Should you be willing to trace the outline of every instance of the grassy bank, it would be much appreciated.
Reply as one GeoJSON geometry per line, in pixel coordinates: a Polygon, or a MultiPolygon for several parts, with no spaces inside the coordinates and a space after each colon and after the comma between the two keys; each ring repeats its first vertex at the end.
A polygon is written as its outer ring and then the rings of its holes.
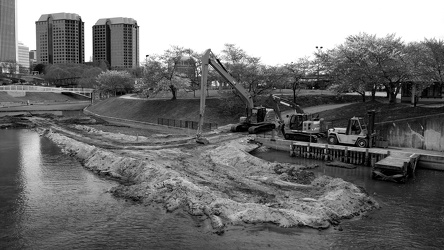
{"type": "MultiPolygon", "coordinates": [[[[157,123],[158,118],[174,119],[179,120],[198,121],[200,103],[199,99],[180,99],[172,101],[173,100],[139,100],[116,98],[109,98],[98,103],[88,108],[92,112],[103,115],[153,123],[157,123]]],[[[219,99],[208,99],[206,103],[205,118],[205,122],[212,122],[221,125],[238,122],[238,117],[232,117],[221,115],[220,103],[221,103],[219,99]]]]}
{"type": "MultiPolygon", "coordinates": [[[[157,123],[158,118],[175,119],[180,120],[198,121],[199,115],[200,99],[194,99],[160,100],[162,99],[146,100],[116,98],[110,98],[99,102],[88,108],[92,112],[103,115],[108,116],[153,123],[157,123]]],[[[211,98],[206,100],[205,118],[205,122],[217,123],[219,125],[224,125],[238,122],[240,116],[244,115],[244,106],[240,100],[229,100],[221,98],[211,98]]],[[[298,97],[298,103],[303,107],[331,104],[356,102],[361,99],[356,96],[347,96],[339,97],[328,95],[320,96],[304,96],[298,97]]],[[[263,105],[266,107],[271,107],[271,103],[268,103],[267,98],[258,101],[257,105],[263,105]]],[[[284,105],[283,109],[287,109],[284,105]]]]}
{"type": "MultiPolygon", "coordinates": [[[[340,97],[329,95],[324,95],[320,96],[304,96],[298,97],[298,103],[302,108],[320,105],[344,103],[353,103],[337,109],[320,112],[319,116],[327,121],[331,122],[336,126],[345,126],[349,118],[355,116],[367,117],[367,110],[377,110],[376,122],[390,121],[400,119],[418,117],[426,115],[434,115],[444,113],[444,108],[414,107],[408,104],[387,104],[383,98],[372,101],[362,102],[360,96],[344,96],[340,97]]],[[[111,98],[100,102],[89,108],[93,112],[103,115],[147,122],[156,123],[158,118],[164,118],[182,120],[198,121],[200,100],[198,99],[158,100],[131,100],[119,98],[111,98]]],[[[207,99],[205,114],[205,122],[211,122],[223,125],[238,122],[239,117],[243,114],[244,109],[240,101],[235,112],[227,112],[227,105],[233,105],[227,103],[227,100],[216,98],[207,99]]],[[[258,105],[263,105],[267,107],[271,107],[265,99],[258,101],[258,105]]]]}
{"type": "MultiPolygon", "coordinates": [[[[444,108],[432,108],[424,106],[413,107],[408,104],[397,104],[393,105],[387,104],[385,98],[380,97],[375,101],[368,101],[363,103],[361,97],[357,95],[344,95],[340,96],[323,93],[317,93],[317,96],[313,91],[297,97],[296,101],[302,108],[328,104],[353,103],[344,107],[319,113],[320,117],[331,122],[336,126],[345,126],[349,118],[353,116],[366,116],[368,110],[377,110],[376,122],[391,121],[401,119],[431,115],[435,115],[444,113],[444,108]]],[[[112,98],[98,102],[88,109],[94,112],[103,115],[153,123],[157,123],[158,118],[164,118],[180,120],[198,121],[200,101],[198,97],[187,99],[184,98],[175,100],[165,99],[150,99],[140,100],[134,99],[112,98]]],[[[239,98],[230,99],[219,98],[216,96],[217,92],[213,92],[207,100],[205,114],[205,122],[210,122],[222,125],[238,122],[239,117],[244,115],[245,111],[244,105],[239,98]]],[[[86,99],[75,95],[70,95],[54,93],[37,93],[29,92],[23,97],[13,97],[4,92],[0,92],[0,103],[26,103],[28,100],[32,103],[60,103],[68,101],[77,101],[86,99]]],[[[257,100],[256,105],[262,105],[266,107],[272,107],[271,103],[264,97],[257,100]]],[[[291,93],[280,93],[286,95],[291,99],[291,93]]],[[[282,106],[283,111],[289,107],[282,106]]],[[[372,99],[368,96],[367,100],[372,99]]]]}

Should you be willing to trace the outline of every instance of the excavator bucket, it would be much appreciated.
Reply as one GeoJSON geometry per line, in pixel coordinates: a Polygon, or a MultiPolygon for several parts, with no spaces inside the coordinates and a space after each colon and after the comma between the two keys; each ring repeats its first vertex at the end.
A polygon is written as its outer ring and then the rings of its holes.
{"type": "Polygon", "coordinates": [[[210,143],[209,142],[208,139],[207,139],[203,137],[197,137],[196,140],[197,143],[206,145],[210,143]]]}

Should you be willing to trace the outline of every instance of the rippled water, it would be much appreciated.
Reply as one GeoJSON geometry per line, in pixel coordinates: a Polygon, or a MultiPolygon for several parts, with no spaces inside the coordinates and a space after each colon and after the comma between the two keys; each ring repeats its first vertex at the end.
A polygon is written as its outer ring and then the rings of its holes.
{"type": "MultiPolygon", "coordinates": [[[[360,220],[346,221],[341,223],[343,230],[284,229],[269,225],[232,226],[221,236],[212,234],[208,222],[181,212],[167,213],[157,205],[145,206],[114,197],[106,191],[118,183],[97,176],[83,168],[75,159],[61,153],[60,149],[48,140],[29,130],[0,130],[0,249],[311,249],[388,248],[403,249],[408,248],[439,249],[444,243],[444,232],[441,228],[444,223],[444,195],[444,172],[419,171],[415,179],[404,185],[374,181],[369,178],[369,169],[361,168],[354,170],[320,167],[317,171],[336,176],[341,176],[364,187],[378,199],[383,208],[360,220]]],[[[261,157],[281,161],[296,161],[284,152],[267,151],[260,154],[261,157]]]]}
{"type": "Polygon", "coordinates": [[[380,204],[383,208],[370,213],[368,217],[357,220],[342,222],[343,232],[325,235],[327,240],[331,240],[331,246],[348,248],[354,246],[369,248],[387,248],[404,249],[409,248],[420,249],[444,249],[444,172],[418,169],[416,175],[405,184],[399,184],[371,179],[371,168],[360,166],[355,169],[348,169],[325,166],[322,161],[317,161],[291,157],[288,152],[270,150],[259,152],[256,156],[270,161],[295,163],[304,165],[319,164],[319,168],[313,169],[317,173],[342,178],[365,188],[380,204]]]}

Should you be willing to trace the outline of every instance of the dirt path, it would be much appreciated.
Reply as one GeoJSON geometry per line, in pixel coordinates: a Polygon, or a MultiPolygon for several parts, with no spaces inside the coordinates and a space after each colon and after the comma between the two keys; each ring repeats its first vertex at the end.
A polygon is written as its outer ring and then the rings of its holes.
{"type": "Polygon", "coordinates": [[[318,113],[324,111],[338,108],[352,104],[353,103],[345,103],[341,104],[332,104],[322,105],[310,107],[304,108],[304,111],[311,114],[318,113]]]}
{"type": "MultiPolygon", "coordinates": [[[[313,114],[328,110],[339,108],[345,106],[352,104],[350,103],[344,103],[340,104],[330,104],[307,107],[303,109],[305,113],[309,114],[313,114]]],[[[292,114],[295,112],[292,110],[287,110],[282,112],[282,114],[285,118],[286,115],[292,114]]]]}

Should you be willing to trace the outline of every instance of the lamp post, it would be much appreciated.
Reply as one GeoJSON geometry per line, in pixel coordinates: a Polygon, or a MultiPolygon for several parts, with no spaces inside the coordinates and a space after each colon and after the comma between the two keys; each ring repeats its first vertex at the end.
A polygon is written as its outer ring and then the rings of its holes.
{"type": "MultiPolygon", "coordinates": [[[[318,59],[317,66],[317,83],[319,86],[320,70],[320,63],[318,59]]],[[[319,57],[321,53],[323,48],[322,46],[316,46],[315,48],[317,49],[318,53],[319,57]]],[[[322,94],[322,88],[321,90],[321,96],[322,94]]]]}
{"type": "Polygon", "coordinates": [[[147,66],[148,62],[148,59],[149,55],[146,55],[145,63],[147,66]]]}

